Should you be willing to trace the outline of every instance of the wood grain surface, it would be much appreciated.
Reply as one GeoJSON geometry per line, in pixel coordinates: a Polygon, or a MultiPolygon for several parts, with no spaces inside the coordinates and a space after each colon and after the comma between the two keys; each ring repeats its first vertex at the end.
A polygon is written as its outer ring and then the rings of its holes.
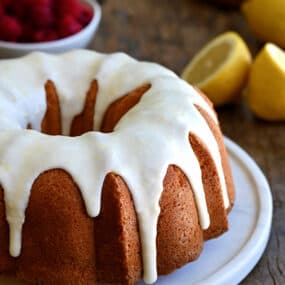
{"type": "MultiPolygon", "coordinates": [[[[204,1],[192,0],[123,0],[119,1],[113,0],[106,0],[103,5],[103,18],[92,48],[104,52],[124,51],[141,60],[146,60],[158,62],[180,74],[184,66],[203,45],[218,34],[228,30],[234,30],[241,34],[247,42],[254,55],[263,45],[253,36],[238,9],[234,10],[229,10],[209,4],[204,1]]],[[[241,284],[246,285],[268,284],[277,285],[285,284],[285,123],[269,123],[255,118],[247,108],[246,104],[243,102],[237,105],[217,109],[224,134],[236,142],[248,152],[256,161],[267,176],[272,190],[274,202],[274,212],[272,232],[268,246],[261,260],[255,268],[241,284]]]]}

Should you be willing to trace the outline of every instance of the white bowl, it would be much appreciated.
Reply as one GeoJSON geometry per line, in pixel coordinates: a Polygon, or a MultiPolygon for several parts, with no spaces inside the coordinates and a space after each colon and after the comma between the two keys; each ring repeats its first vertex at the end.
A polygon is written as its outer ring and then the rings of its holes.
{"type": "Polygon", "coordinates": [[[4,41],[0,41],[0,58],[8,58],[22,56],[33,51],[39,51],[55,53],[61,52],[72,49],[80,48],[84,48],[88,46],[92,40],[95,34],[101,19],[101,7],[96,1],[92,0],[84,0],[81,2],[84,2],[91,6],[93,10],[93,17],[89,24],[85,27],[79,32],[69,37],[53,41],[46,42],[40,43],[12,43],[4,41]]]}

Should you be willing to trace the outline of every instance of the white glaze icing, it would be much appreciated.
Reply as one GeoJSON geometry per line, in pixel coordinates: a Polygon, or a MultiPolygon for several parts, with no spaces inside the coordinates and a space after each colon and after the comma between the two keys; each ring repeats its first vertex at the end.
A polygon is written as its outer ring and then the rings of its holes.
{"type": "Polygon", "coordinates": [[[58,55],[49,55],[41,53],[34,53],[19,59],[0,61],[0,182],[3,187],[6,206],[6,215],[10,230],[10,254],[17,257],[21,251],[21,232],[25,217],[25,211],[29,201],[30,190],[35,179],[44,171],[55,168],[61,168],[67,171],[78,185],[84,199],[88,214],[92,217],[96,217],[100,211],[101,191],[105,176],[110,172],[114,172],[122,176],[129,188],[133,198],[138,218],[142,248],[144,275],[145,282],[152,283],[157,279],[156,264],[156,229],[160,211],[159,201],[163,188],[163,180],[169,165],[173,163],[182,169],[192,185],[198,210],[201,227],[206,230],[210,223],[202,182],[200,166],[188,140],[189,131],[200,138],[207,147],[214,160],[221,183],[225,207],[229,207],[229,202],[217,142],[204,119],[194,106],[199,104],[217,122],[216,116],[197,91],[166,68],[154,63],[139,62],[123,53],[106,55],[84,50],[77,50],[58,55]],[[51,136],[40,133],[40,127],[46,108],[44,85],[48,79],[53,81],[57,89],[61,110],[63,133],[68,136],[72,119],[82,111],[87,91],[92,81],[96,78],[99,88],[96,101],[93,132],[89,132],[78,137],[51,136]],[[138,104],[122,117],[112,133],[105,134],[98,132],[104,114],[109,104],[129,92],[147,83],[151,84],[151,88],[145,93],[138,104]],[[34,130],[25,129],[29,122],[34,130]]]}

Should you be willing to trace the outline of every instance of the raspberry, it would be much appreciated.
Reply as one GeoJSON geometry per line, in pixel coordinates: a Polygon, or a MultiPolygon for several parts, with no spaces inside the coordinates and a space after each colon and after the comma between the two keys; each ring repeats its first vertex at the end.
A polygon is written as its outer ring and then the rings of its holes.
{"type": "Polygon", "coordinates": [[[21,1],[13,1],[8,5],[7,5],[6,9],[9,14],[17,17],[17,19],[24,19],[27,14],[27,0],[23,0],[21,1]]]}
{"type": "Polygon", "coordinates": [[[22,27],[22,34],[19,40],[21,41],[19,42],[27,42],[25,43],[33,41],[33,33],[34,29],[31,24],[24,24],[22,27]]]}
{"type": "Polygon", "coordinates": [[[57,0],[56,6],[55,6],[57,14],[57,16],[62,17],[66,16],[67,15],[78,16],[79,11],[80,9],[80,5],[78,1],[79,0],[57,0]]]}
{"type": "Polygon", "coordinates": [[[46,34],[46,40],[49,41],[53,41],[58,39],[59,38],[57,32],[53,30],[48,30],[46,34]]]}
{"type": "Polygon", "coordinates": [[[82,25],[79,24],[73,16],[67,15],[62,18],[62,19],[59,23],[58,29],[60,37],[66,37],[74,34],[79,32],[82,28],[82,25]]]}
{"type": "Polygon", "coordinates": [[[1,3],[4,8],[8,7],[7,6],[13,2],[13,0],[1,0],[1,3]]]}
{"type": "Polygon", "coordinates": [[[36,42],[43,42],[52,41],[58,39],[58,36],[56,32],[52,30],[37,30],[33,35],[33,40],[36,42]]]}
{"type": "Polygon", "coordinates": [[[78,19],[79,22],[84,26],[86,26],[91,20],[93,16],[93,12],[92,9],[91,9],[87,6],[86,5],[82,5],[80,8],[78,19]]]}
{"type": "Polygon", "coordinates": [[[54,4],[54,0],[23,0],[27,2],[27,5],[31,7],[31,6],[36,5],[52,8],[53,4],[54,4]]]}
{"type": "Polygon", "coordinates": [[[33,40],[36,42],[41,42],[45,41],[45,31],[41,30],[34,32],[33,36],[33,40]]]}
{"type": "Polygon", "coordinates": [[[50,7],[38,4],[32,6],[30,11],[33,23],[37,28],[46,28],[50,27],[53,23],[54,22],[54,18],[53,13],[50,7]]]}
{"type": "Polygon", "coordinates": [[[20,36],[22,32],[22,28],[19,22],[16,18],[9,16],[5,15],[0,17],[0,36],[3,40],[8,41],[17,41],[20,36]]]}
{"type": "Polygon", "coordinates": [[[50,41],[69,36],[79,32],[80,30],[90,22],[93,16],[92,10],[86,5],[81,4],[80,0],[0,0],[0,39],[8,41],[31,42],[43,42],[50,41]]]}

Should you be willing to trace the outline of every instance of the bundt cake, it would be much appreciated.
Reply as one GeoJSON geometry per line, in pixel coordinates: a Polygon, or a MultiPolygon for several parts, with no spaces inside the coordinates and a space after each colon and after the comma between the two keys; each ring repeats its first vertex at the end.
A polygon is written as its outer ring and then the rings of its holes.
{"type": "Polygon", "coordinates": [[[54,285],[119,284],[132,284],[143,278],[147,284],[154,282],[159,274],[167,274],[198,257],[203,247],[203,241],[220,235],[228,229],[227,214],[234,203],[234,190],[227,156],[217,118],[210,102],[200,93],[167,69],[157,64],[137,61],[123,53],[107,55],[85,50],[77,50],[58,55],[34,53],[20,59],[0,60],[0,273],[14,276],[31,284],[54,285]]]}

